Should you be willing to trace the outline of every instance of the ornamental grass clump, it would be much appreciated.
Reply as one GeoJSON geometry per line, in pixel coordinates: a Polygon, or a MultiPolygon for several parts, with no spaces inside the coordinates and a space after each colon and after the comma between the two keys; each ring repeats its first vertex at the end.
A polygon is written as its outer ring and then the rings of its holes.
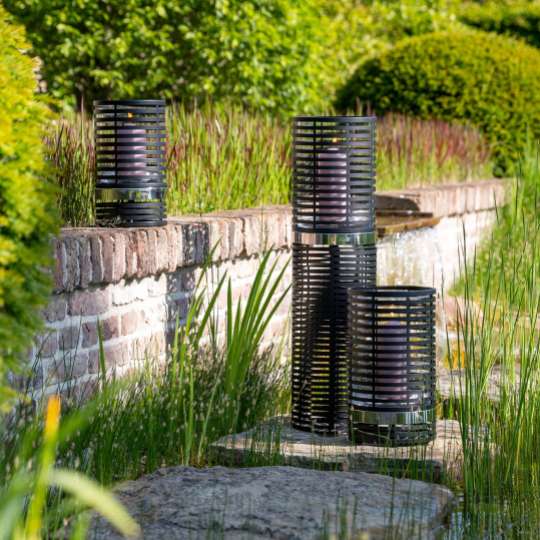
{"type": "MultiPolygon", "coordinates": [[[[290,203],[291,153],[291,135],[289,127],[280,120],[267,115],[250,113],[238,107],[207,104],[193,109],[180,105],[170,105],[168,113],[167,174],[167,210],[169,215],[190,214],[277,204],[290,203]]],[[[476,180],[490,177],[492,168],[491,148],[479,132],[471,127],[439,121],[418,120],[407,116],[391,114],[378,120],[377,186],[379,190],[394,189],[433,183],[476,180]]],[[[94,223],[94,147],[92,121],[84,115],[71,115],[50,125],[45,139],[47,156],[53,165],[58,186],[58,205],[66,225],[83,226],[94,223]]]]}
{"type": "Polygon", "coordinates": [[[493,166],[490,147],[483,136],[474,127],[435,120],[421,120],[407,116],[391,113],[384,116],[378,121],[377,140],[377,190],[398,189],[447,182],[459,182],[491,178],[493,166]]]}
{"type": "MultiPolygon", "coordinates": [[[[267,418],[286,411],[289,401],[287,365],[283,363],[278,338],[272,350],[262,348],[262,339],[275,312],[290,290],[283,279],[288,264],[266,253],[262,258],[245,302],[234,301],[226,276],[212,275],[209,270],[202,273],[185,320],[177,322],[167,361],[163,364],[150,357],[144,358],[130,376],[118,378],[113,369],[107,370],[107,359],[101,346],[99,356],[99,380],[94,383],[95,396],[88,403],[81,402],[79,393],[68,387],[64,387],[65,420],[60,430],[57,447],[57,464],[87,474],[104,486],[135,478],[164,466],[181,465],[209,466],[214,462],[208,446],[221,436],[248,429],[267,418]],[[220,304],[225,307],[224,335],[218,333],[220,304]]],[[[41,430],[41,417],[23,401],[6,423],[0,425],[0,485],[13,485],[19,471],[36,462],[36,439],[41,430]]],[[[43,527],[52,534],[67,521],[73,524],[81,506],[70,506],[58,492],[50,492],[44,511],[43,527]]],[[[0,489],[0,539],[2,535],[2,493],[0,489]]]]}
{"type": "Polygon", "coordinates": [[[459,338],[457,349],[458,368],[464,371],[464,377],[455,381],[458,391],[457,417],[461,426],[464,459],[463,468],[463,490],[464,498],[462,530],[467,538],[493,538],[497,537],[536,538],[540,529],[540,500],[534,495],[540,491],[540,455],[538,451],[540,443],[540,284],[540,256],[537,249],[540,238],[540,221],[538,217],[538,191],[540,184],[540,166],[536,149],[523,159],[517,189],[509,203],[501,212],[492,237],[486,241],[478,256],[471,260],[463,259],[462,293],[464,306],[458,314],[457,334],[459,338]],[[490,399],[489,381],[495,368],[500,370],[498,400],[490,399]]]}

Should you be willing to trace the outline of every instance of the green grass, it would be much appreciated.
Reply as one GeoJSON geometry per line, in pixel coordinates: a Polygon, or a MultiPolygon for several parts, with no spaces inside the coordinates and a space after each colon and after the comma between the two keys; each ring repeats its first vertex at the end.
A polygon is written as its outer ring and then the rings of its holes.
{"type": "MultiPolygon", "coordinates": [[[[165,365],[158,365],[150,359],[133,376],[120,380],[101,370],[97,396],[83,407],[76,397],[64,397],[64,425],[77,427],[62,437],[58,446],[57,459],[62,467],[81,471],[105,485],[110,485],[122,480],[134,478],[163,466],[183,464],[202,466],[207,463],[207,448],[212,441],[226,434],[247,429],[263,419],[285,410],[289,401],[287,369],[280,365],[279,351],[261,351],[260,346],[263,333],[289,289],[281,287],[284,270],[276,267],[278,260],[272,261],[268,253],[263,257],[246,302],[233,304],[231,290],[223,275],[217,284],[204,273],[183,326],[177,326],[170,356],[165,365]],[[215,306],[221,293],[227,296],[226,336],[223,344],[216,332],[215,306]]],[[[22,471],[33,469],[38,450],[42,419],[31,407],[21,405],[16,414],[11,416],[0,428],[0,485],[10,486],[22,471]]],[[[52,531],[68,516],[81,509],[65,503],[64,497],[52,490],[42,519],[42,529],[52,531]]],[[[8,494],[0,488],[0,509],[8,494]]],[[[106,365],[102,356],[100,365],[106,365]]]]}
{"type": "Polygon", "coordinates": [[[460,287],[464,300],[464,307],[458,316],[458,348],[456,357],[465,374],[463,381],[458,383],[459,395],[456,412],[461,426],[464,455],[463,478],[463,526],[454,537],[477,538],[537,538],[540,527],[540,499],[537,495],[540,489],[540,358],[540,256],[537,248],[540,237],[537,190],[540,185],[540,171],[538,155],[536,149],[524,158],[512,201],[500,211],[499,219],[492,236],[472,261],[463,260],[464,272],[460,287]],[[487,396],[487,382],[491,371],[498,363],[503,373],[499,402],[492,402],[487,396]],[[515,374],[516,365],[520,367],[519,375],[515,374]]]}
{"type": "MultiPolygon", "coordinates": [[[[168,186],[167,205],[169,215],[206,213],[210,211],[289,203],[290,198],[291,166],[291,128],[272,116],[251,114],[239,108],[207,105],[194,111],[179,105],[170,107],[168,113],[168,186]]],[[[391,115],[380,120],[378,130],[378,190],[386,190],[435,183],[483,179],[492,176],[489,149],[480,135],[472,128],[435,121],[422,121],[396,115],[391,115]]],[[[78,226],[93,224],[93,194],[94,156],[92,122],[88,118],[75,115],[53,124],[46,137],[47,154],[55,166],[58,189],[58,204],[65,224],[78,226]]]]}
{"type": "Polygon", "coordinates": [[[498,302],[504,301],[519,310],[523,291],[527,288],[531,287],[540,292],[540,285],[538,275],[531,272],[539,265],[540,253],[538,246],[540,223],[540,147],[531,143],[526,154],[522,157],[518,167],[518,175],[508,195],[508,204],[498,209],[496,224],[489,236],[480,248],[473,261],[467,261],[469,267],[469,275],[463,275],[450,292],[455,295],[463,295],[465,288],[465,279],[474,280],[474,288],[468,287],[473,294],[479,294],[496,279],[502,291],[498,302]]]}

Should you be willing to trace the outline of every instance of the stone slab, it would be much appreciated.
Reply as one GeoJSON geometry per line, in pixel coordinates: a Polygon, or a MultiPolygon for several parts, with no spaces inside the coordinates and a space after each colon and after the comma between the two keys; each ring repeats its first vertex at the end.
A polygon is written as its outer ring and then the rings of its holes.
{"type": "MultiPolygon", "coordinates": [[[[165,468],[123,485],[117,491],[118,497],[139,524],[145,540],[167,540],[220,538],[227,539],[261,539],[306,540],[324,538],[407,539],[412,538],[433,539],[439,534],[453,505],[454,497],[451,491],[444,487],[415,480],[397,480],[387,476],[353,472],[318,471],[279,466],[236,469],[221,467],[198,469],[187,467],[165,468]]],[[[90,526],[89,538],[96,540],[114,540],[122,538],[101,518],[94,517],[90,526]]]]}
{"type": "Polygon", "coordinates": [[[283,464],[300,467],[349,471],[360,471],[370,473],[383,473],[402,477],[419,478],[432,481],[438,481],[447,476],[457,479],[461,473],[462,448],[459,422],[451,420],[442,420],[437,422],[437,437],[433,442],[425,446],[399,447],[391,448],[352,444],[345,435],[334,437],[325,437],[291,428],[289,417],[276,417],[257,427],[243,433],[223,437],[211,446],[211,454],[216,463],[231,465],[270,464],[283,464]]]}

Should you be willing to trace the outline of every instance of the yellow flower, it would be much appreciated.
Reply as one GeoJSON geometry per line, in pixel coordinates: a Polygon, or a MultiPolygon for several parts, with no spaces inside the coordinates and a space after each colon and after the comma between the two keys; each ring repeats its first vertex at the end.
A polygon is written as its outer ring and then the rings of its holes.
{"type": "Polygon", "coordinates": [[[50,440],[55,437],[58,430],[60,418],[61,404],[61,400],[59,395],[55,394],[49,398],[47,405],[45,425],[45,438],[50,440]]]}

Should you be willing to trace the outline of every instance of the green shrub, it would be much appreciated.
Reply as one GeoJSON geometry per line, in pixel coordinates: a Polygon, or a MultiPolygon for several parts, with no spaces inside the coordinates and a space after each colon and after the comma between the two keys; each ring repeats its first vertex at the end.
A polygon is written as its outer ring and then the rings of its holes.
{"type": "Polygon", "coordinates": [[[61,0],[6,0],[5,6],[25,24],[35,52],[43,61],[43,75],[51,92],[57,97],[84,100],[88,106],[95,98],[123,98],[161,95],[166,98],[183,101],[210,97],[214,100],[230,99],[261,110],[309,110],[322,105],[328,89],[324,87],[323,80],[329,80],[324,71],[326,64],[320,34],[326,31],[320,20],[318,6],[309,0],[231,0],[227,1],[187,0],[180,2],[169,0],[110,0],[106,2],[82,1],[75,4],[61,0]]]}
{"type": "Polygon", "coordinates": [[[338,105],[340,109],[353,108],[359,103],[370,104],[379,115],[391,110],[420,117],[468,121],[483,130],[492,146],[497,163],[496,174],[509,172],[526,142],[528,127],[536,137],[540,135],[540,54],[536,49],[509,38],[477,31],[460,32],[439,32],[403,40],[392,49],[363,63],[339,94],[338,105]]]}
{"type": "Polygon", "coordinates": [[[335,91],[351,74],[360,59],[402,37],[445,28],[453,19],[447,7],[451,0],[416,0],[361,2],[354,0],[183,0],[111,0],[102,3],[85,0],[75,4],[62,0],[5,0],[4,5],[25,24],[35,52],[43,61],[43,75],[51,92],[61,99],[84,101],[88,107],[92,99],[140,97],[158,95],[175,101],[232,100],[259,110],[279,111],[284,113],[325,112],[334,97],[335,91]]]}
{"type": "Polygon", "coordinates": [[[54,225],[50,190],[44,177],[44,162],[42,158],[42,126],[48,114],[45,106],[35,100],[34,91],[36,84],[34,74],[35,62],[20,51],[28,48],[22,29],[9,23],[4,9],[0,6],[0,109],[2,113],[0,120],[0,389],[2,384],[1,374],[5,373],[6,365],[13,367],[14,357],[26,347],[40,320],[36,311],[44,302],[49,291],[49,277],[45,267],[49,260],[49,235],[54,225]]]}
{"type": "Polygon", "coordinates": [[[479,29],[486,31],[509,35],[517,38],[521,38],[534,47],[540,48],[540,4],[521,3],[516,5],[501,5],[491,4],[484,6],[477,5],[469,6],[461,10],[459,18],[464,23],[479,29]]]}

